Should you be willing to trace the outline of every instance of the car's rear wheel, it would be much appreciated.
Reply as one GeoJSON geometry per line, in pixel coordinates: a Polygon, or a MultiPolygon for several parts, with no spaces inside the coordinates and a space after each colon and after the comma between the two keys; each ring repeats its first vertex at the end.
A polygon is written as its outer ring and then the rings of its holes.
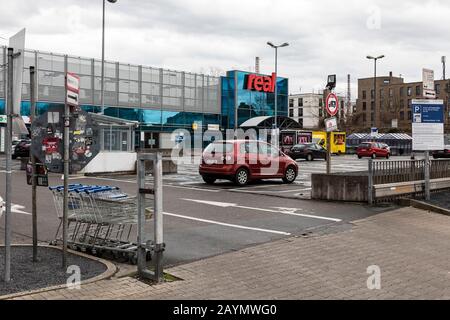
{"type": "Polygon", "coordinates": [[[286,169],[283,180],[284,183],[291,184],[296,180],[297,176],[297,172],[295,168],[291,166],[286,169]]]}
{"type": "Polygon", "coordinates": [[[213,177],[209,176],[202,176],[203,179],[205,183],[209,184],[211,185],[215,183],[217,179],[213,177]]]}
{"type": "Polygon", "coordinates": [[[313,161],[314,159],[313,155],[312,154],[308,154],[306,160],[309,161],[313,161]]]}
{"type": "Polygon", "coordinates": [[[390,159],[390,154],[388,153],[386,157],[386,159],[390,159]]]}
{"type": "Polygon", "coordinates": [[[362,156],[360,155],[358,155],[358,159],[362,159],[362,156]]]}
{"type": "Polygon", "coordinates": [[[234,182],[239,186],[244,186],[248,184],[249,180],[249,173],[246,168],[241,168],[236,172],[234,182]]]}

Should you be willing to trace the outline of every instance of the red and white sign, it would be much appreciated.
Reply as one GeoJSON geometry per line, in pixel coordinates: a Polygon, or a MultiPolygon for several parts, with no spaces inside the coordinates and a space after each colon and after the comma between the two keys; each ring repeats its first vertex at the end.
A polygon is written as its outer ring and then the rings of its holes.
{"type": "Polygon", "coordinates": [[[249,74],[247,78],[246,89],[249,90],[268,93],[274,93],[275,91],[275,86],[277,77],[275,73],[272,73],[272,76],[261,76],[254,74],[249,74]]]}
{"type": "Polygon", "coordinates": [[[335,93],[330,93],[327,98],[326,101],[326,109],[328,114],[332,117],[333,117],[338,113],[339,109],[339,102],[338,98],[335,93]]]}
{"type": "Polygon", "coordinates": [[[78,94],[79,93],[80,83],[80,77],[75,74],[71,73],[67,73],[66,82],[67,90],[78,94]]]}

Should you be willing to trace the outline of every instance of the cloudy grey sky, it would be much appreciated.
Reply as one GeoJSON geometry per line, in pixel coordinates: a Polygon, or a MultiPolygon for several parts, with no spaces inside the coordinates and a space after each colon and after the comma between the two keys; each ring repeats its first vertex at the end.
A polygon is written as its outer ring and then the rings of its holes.
{"type": "MultiPolygon", "coordinates": [[[[317,91],[324,87],[327,74],[337,73],[339,84],[337,92],[346,92],[346,74],[352,74],[354,90],[357,78],[370,77],[373,73],[373,64],[365,58],[367,54],[385,54],[386,58],[379,64],[380,75],[393,71],[394,75],[402,74],[409,81],[420,81],[422,67],[435,69],[437,79],[442,76],[440,60],[442,55],[450,55],[450,42],[446,41],[446,35],[450,34],[450,2],[446,0],[339,0],[144,0],[120,0],[115,4],[107,4],[107,31],[106,54],[107,60],[126,62],[187,71],[208,73],[233,69],[249,70],[254,68],[254,58],[259,55],[262,60],[262,72],[269,73],[273,71],[274,51],[265,44],[269,40],[276,43],[289,42],[291,47],[280,49],[279,64],[279,74],[290,78],[290,93],[317,91]]],[[[23,27],[27,28],[27,48],[97,58],[101,57],[101,12],[102,0],[0,0],[0,37],[7,38],[23,27]]],[[[0,39],[0,44],[6,44],[4,40],[0,39]]]]}

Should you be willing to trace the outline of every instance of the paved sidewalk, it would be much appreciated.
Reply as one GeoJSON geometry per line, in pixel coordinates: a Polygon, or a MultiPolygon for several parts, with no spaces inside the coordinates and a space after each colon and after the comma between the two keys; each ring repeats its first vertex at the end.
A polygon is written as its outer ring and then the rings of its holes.
{"type": "Polygon", "coordinates": [[[166,271],[185,280],[156,286],[149,286],[132,278],[107,280],[84,286],[80,291],[63,290],[25,297],[21,299],[450,299],[450,217],[443,216],[411,208],[404,208],[356,222],[351,230],[313,236],[308,238],[296,238],[274,242],[173,268],[166,271]],[[367,290],[367,268],[372,265],[378,265],[381,269],[381,290],[367,290]]]}

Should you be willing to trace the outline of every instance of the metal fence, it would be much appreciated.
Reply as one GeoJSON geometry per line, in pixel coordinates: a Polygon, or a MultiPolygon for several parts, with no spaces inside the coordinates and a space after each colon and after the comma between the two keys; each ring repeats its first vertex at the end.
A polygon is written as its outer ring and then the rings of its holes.
{"type": "MultiPolygon", "coordinates": [[[[378,202],[391,201],[402,197],[413,196],[418,197],[423,196],[424,192],[425,168],[426,164],[425,160],[408,160],[386,161],[369,161],[369,203],[378,202]],[[377,194],[384,194],[385,196],[378,197],[377,194]],[[376,192],[382,189],[386,190],[383,192],[376,192]]],[[[434,160],[430,161],[430,178],[431,182],[441,180],[450,179],[450,159],[434,160]]],[[[440,186],[445,188],[449,183],[441,183],[440,186]]]]}
{"type": "MultiPolygon", "coordinates": [[[[375,185],[395,183],[417,181],[425,180],[425,160],[400,160],[398,161],[374,161],[372,165],[373,179],[374,186],[375,185]]],[[[432,160],[430,167],[430,175],[431,179],[450,178],[450,160],[432,160]]]]}

